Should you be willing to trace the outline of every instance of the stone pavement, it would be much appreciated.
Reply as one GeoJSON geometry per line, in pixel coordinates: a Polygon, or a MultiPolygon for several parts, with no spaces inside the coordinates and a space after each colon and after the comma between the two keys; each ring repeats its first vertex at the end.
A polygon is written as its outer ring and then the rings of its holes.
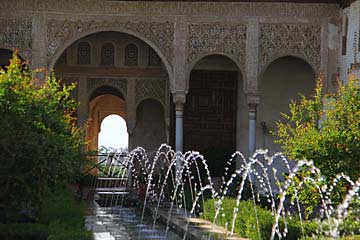
{"type": "Polygon", "coordinates": [[[143,240],[149,239],[154,240],[163,240],[167,239],[176,240],[180,240],[181,238],[171,231],[166,232],[164,226],[157,226],[153,227],[151,219],[144,219],[141,225],[141,217],[135,208],[126,208],[114,207],[102,208],[95,204],[92,209],[92,215],[86,217],[85,224],[87,229],[93,232],[94,236],[94,240],[143,240]]]}

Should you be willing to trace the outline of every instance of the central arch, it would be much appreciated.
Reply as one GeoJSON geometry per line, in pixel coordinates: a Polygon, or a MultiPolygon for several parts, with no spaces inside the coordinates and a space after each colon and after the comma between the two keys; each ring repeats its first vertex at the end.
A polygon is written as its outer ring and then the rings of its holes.
{"type": "Polygon", "coordinates": [[[223,169],[222,164],[226,163],[228,154],[240,149],[246,150],[246,142],[247,128],[247,120],[245,96],[243,90],[243,77],[240,69],[237,63],[232,59],[222,54],[213,54],[205,56],[194,64],[189,77],[189,89],[184,108],[184,151],[191,150],[202,152],[208,159],[208,163],[213,172],[223,174],[216,170],[223,169]],[[218,156],[223,155],[222,159],[209,159],[210,157],[216,155],[218,156]]]}
{"type": "Polygon", "coordinates": [[[124,28],[114,26],[112,27],[105,27],[93,29],[81,32],[76,32],[73,37],[69,39],[59,46],[56,49],[53,55],[49,59],[49,63],[48,65],[50,70],[54,69],[56,63],[60,57],[63,52],[72,44],[77,41],[87,36],[103,32],[115,32],[127,34],[141,40],[150,46],[156,53],[160,58],[163,64],[165,65],[169,79],[170,89],[173,89],[175,85],[175,80],[173,76],[172,65],[158,46],[149,39],[138,34],[134,32],[124,28]]]}
{"type": "MultiPolygon", "coordinates": [[[[80,125],[87,122],[88,126],[86,137],[89,143],[88,150],[96,150],[98,146],[98,137],[101,121],[107,116],[113,114],[119,115],[126,120],[129,137],[129,150],[135,148],[139,142],[134,134],[138,133],[137,128],[141,128],[141,124],[137,124],[140,117],[146,120],[151,117],[151,111],[137,111],[139,103],[145,99],[154,99],[161,103],[160,107],[156,104],[160,116],[157,122],[161,129],[165,128],[165,134],[161,133],[155,144],[159,145],[168,141],[167,137],[169,130],[169,126],[164,123],[170,114],[169,81],[169,75],[165,65],[161,58],[151,46],[140,39],[128,34],[111,31],[91,34],[83,37],[74,42],[65,49],[57,59],[54,69],[57,76],[63,79],[64,83],[76,82],[78,86],[74,95],[80,106],[78,110],[78,118],[80,125]],[[138,112],[142,115],[136,116],[138,112]]],[[[152,131],[156,126],[152,126],[147,129],[142,129],[143,132],[152,131]]],[[[56,52],[56,56],[60,54],[56,52]]]]}

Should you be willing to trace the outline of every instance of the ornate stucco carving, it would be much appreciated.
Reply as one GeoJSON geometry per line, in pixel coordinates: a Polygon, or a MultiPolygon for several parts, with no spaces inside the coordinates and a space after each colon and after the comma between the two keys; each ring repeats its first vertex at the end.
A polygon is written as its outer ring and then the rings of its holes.
{"type": "MultiPolygon", "coordinates": [[[[232,17],[247,16],[304,17],[330,17],[339,14],[339,8],[338,4],[308,4],[288,3],[282,2],[274,3],[226,2],[192,2],[186,1],[182,2],[174,1],[161,2],[149,1],[110,1],[88,0],[49,0],[45,1],[15,0],[10,1],[3,1],[2,5],[3,9],[38,11],[83,13],[88,13],[99,14],[103,13],[107,14],[126,15],[138,14],[148,16],[152,16],[157,15],[162,17],[172,15],[183,15],[222,16],[232,17]]],[[[8,11],[9,15],[13,12],[8,11]]]]}
{"type": "Polygon", "coordinates": [[[243,66],[245,63],[246,35],[246,25],[242,24],[213,23],[203,23],[195,24],[191,23],[193,24],[189,24],[189,33],[188,50],[189,52],[187,61],[189,65],[198,59],[200,55],[215,53],[223,53],[231,57],[243,66]]]}
{"type": "Polygon", "coordinates": [[[18,49],[20,54],[27,59],[30,59],[31,55],[32,45],[32,23],[30,19],[26,19],[20,18],[22,19],[0,19],[0,26],[1,24],[0,33],[0,48],[6,48],[10,50],[14,48],[18,49]]]}
{"type": "Polygon", "coordinates": [[[99,87],[107,85],[107,86],[111,86],[117,88],[124,96],[126,99],[127,91],[127,81],[126,79],[110,78],[88,78],[87,81],[87,90],[88,94],[90,94],[96,89],[99,87]]]}
{"type": "Polygon", "coordinates": [[[127,31],[138,35],[150,41],[158,47],[167,60],[172,64],[174,51],[173,41],[174,37],[174,24],[170,22],[154,22],[150,21],[148,22],[144,21],[134,22],[127,21],[123,19],[117,19],[111,18],[111,21],[105,20],[98,21],[94,20],[57,20],[53,19],[48,21],[47,37],[48,41],[47,48],[49,59],[57,51],[59,47],[69,40],[76,37],[79,34],[93,30],[110,29],[127,31]]]}
{"type": "Polygon", "coordinates": [[[260,64],[259,69],[262,70],[272,61],[277,57],[288,55],[292,55],[300,57],[307,61],[317,72],[320,68],[320,61],[321,57],[320,53],[321,49],[321,25],[317,24],[290,24],[283,23],[279,24],[260,24],[260,64]]]}
{"type": "Polygon", "coordinates": [[[164,106],[167,106],[167,91],[168,93],[167,86],[167,80],[163,78],[159,79],[137,79],[136,82],[136,91],[135,100],[136,104],[137,104],[144,99],[148,98],[152,98],[157,100],[161,102],[164,106]]]}

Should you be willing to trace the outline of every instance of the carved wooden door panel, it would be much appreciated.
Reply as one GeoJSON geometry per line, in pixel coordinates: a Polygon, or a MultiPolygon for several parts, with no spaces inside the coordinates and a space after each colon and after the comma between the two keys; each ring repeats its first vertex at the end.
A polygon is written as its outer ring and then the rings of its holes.
{"type": "Polygon", "coordinates": [[[231,150],[235,150],[236,132],[237,86],[237,72],[223,71],[193,70],[190,77],[190,84],[184,111],[184,150],[190,150],[203,151],[214,148],[231,150]]]}

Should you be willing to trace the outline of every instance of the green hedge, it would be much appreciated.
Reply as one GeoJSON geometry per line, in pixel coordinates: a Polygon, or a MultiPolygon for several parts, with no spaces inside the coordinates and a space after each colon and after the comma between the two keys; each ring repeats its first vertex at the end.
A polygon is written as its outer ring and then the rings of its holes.
{"type": "Polygon", "coordinates": [[[84,218],[85,206],[82,204],[76,202],[72,193],[69,189],[64,188],[57,191],[48,195],[43,204],[40,213],[40,222],[44,223],[49,225],[49,235],[48,240],[89,240],[93,239],[91,232],[85,229],[84,224],[85,226],[84,218]]]}
{"type": "Polygon", "coordinates": [[[76,202],[76,201],[71,190],[66,188],[62,188],[54,192],[48,193],[44,201],[40,210],[39,217],[41,223],[45,224],[49,224],[54,221],[61,219],[65,220],[71,218],[77,219],[82,222],[84,217],[85,207],[83,204],[76,202]]]}
{"type": "MultiPolygon", "coordinates": [[[[254,203],[251,201],[241,201],[237,215],[234,232],[241,236],[249,238],[253,240],[270,239],[271,232],[274,221],[274,217],[269,210],[264,209],[256,205],[256,214],[255,212],[254,203]],[[257,214],[259,223],[259,229],[260,235],[259,237],[256,215],[257,214]]],[[[228,198],[223,200],[222,209],[215,223],[222,226],[228,225],[228,230],[231,230],[232,221],[234,208],[236,203],[236,199],[228,198]]],[[[288,234],[285,239],[298,239],[302,237],[301,225],[299,221],[295,219],[287,219],[288,234]]],[[[206,220],[213,221],[215,213],[215,209],[214,200],[212,199],[205,202],[204,207],[204,212],[203,216],[206,220]]],[[[303,222],[304,230],[306,236],[316,232],[317,226],[315,223],[309,223],[303,222]]],[[[282,220],[279,224],[281,229],[284,229],[284,223],[282,220]]]]}
{"type": "Polygon", "coordinates": [[[92,240],[93,238],[92,233],[83,231],[81,232],[67,232],[61,233],[54,235],[50,235],[48,239],[49,240],[92,240]]]}
{"type": "Polygon", "coordinates": [[[35,223],[14,223],[12,224],[0,224],[0,239],[3,240],[46,240],[48,236],[48,228],[46,225],[35,223]]]}

